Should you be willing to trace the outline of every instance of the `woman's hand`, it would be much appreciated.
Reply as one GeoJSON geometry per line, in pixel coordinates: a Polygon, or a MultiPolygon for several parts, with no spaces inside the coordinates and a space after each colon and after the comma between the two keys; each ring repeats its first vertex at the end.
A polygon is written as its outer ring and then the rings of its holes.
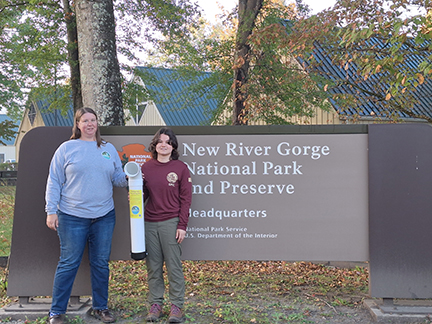
{"type": "Polygon", "coordinates": [[[51,215],[47,215],[46,224],[49,228],[55,231],[57,231],[58,223],[58,215],[56,214],[49,214],[51,215]]]}
{"type": "Polygon", "coordinates": [[[176,239],[179,244],[183,241],[186,235],[186,231],[181,229],[177,229],[176,234],[176,239]]]}

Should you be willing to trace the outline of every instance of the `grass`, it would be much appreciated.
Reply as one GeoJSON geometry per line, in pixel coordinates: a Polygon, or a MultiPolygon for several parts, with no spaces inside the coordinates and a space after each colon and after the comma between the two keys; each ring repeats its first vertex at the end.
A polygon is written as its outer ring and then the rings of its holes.
{"type": "MultiPolygon", "coordinates": [[[[294,263],[278,261],[184,261],[184,270],[186,281],[186,300],[185,309],[189,323],[310,323],[311,318],[318,316],[330,322],[332,317],[337,313],[336,308],[343,306],[354,310],[361,307],[362,301],[368,292],[368,269],[344,269],[303,262],[294,263]]],[[[147,313],[146,299],[147,295],[146,270],[143,262],[127,261],[116,261],[111,263],[112,280],[110,287],[110,304],[124,319],[147,313]]],[[[166,305],[165,313],[169,311],[166,305]]]]}
{"type": "Polygon", "coordinates": [[[10,250],[12,233],[13,217],[15,198],[15,186],[0,186],[0,256],[7,256],[10,254],[10,250]]]}
{"type": "MultiPolygon", "coordinates": [[[[304,262],[260,261],[184,261],[184,269],[186,284],[186,297],[185,310],[188,323],[205,323],[209,324],[224,323],[258,323],[262,324],[287,323],[332,323],[335,316],[357,316],[357,312],[368,292],[368,268],[343,269],[304,262]],[[347,312],[342,314],[341,309],[347,312]]],[[[110,261],[111,274],[109,307],[115,311],[122,323],[145,323],[144,318],[147,313],[147,288],[145,262],[129,261],[110,261]]],[[[0,187],[0,253],[8,256],[10,247],[15,187],[0,187]]],[[[0,307],[15,300],[6,296],[7,280],[7,269],[0,268],[0,307]]],[[[84,323],[81,318],[71,318],[70,323],[84,323]]],[[[25,321],[32,324],[44,323],[45,317],[32,322],[25,321]]],[[[165,305],[164,313],[169,313],[169,305],[165,305]]],[[[167,315],[158,323],[167,323],[167,315]]]]}

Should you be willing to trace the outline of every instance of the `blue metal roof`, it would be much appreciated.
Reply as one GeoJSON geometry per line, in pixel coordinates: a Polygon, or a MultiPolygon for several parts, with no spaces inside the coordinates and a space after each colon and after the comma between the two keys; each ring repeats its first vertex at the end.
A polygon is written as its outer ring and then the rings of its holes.
{"type": "Polygon", "coordinates": [[[66,114],[62,114],[62,112],[57,109],[49,110],[49,104],[48,100],[41,100],[36,103],[43,119],[45,126],[73,126],[74,114],[72,105],[70,105],[68,111],[67,109],[66,114]]]}
{"type": "MultiPolygon", "coordinates": [[[[211,73],[204,73],[200,74],[196,77],[186,79],[179,77],[175,70],[160,68],[139,67],[137,68],[152,80],[157,80],[157,82],[147,82],[145,77],[143,81],[146,85],[146,87],[152,95],[152,99],[155,103],[161,115],[167,126],[189,126],[206,125],[210,124],[212,116],[212,111],[217,108],[217,102],[213,99],[206,99],[205,96],[196,95],[196,93],[191,92],[190,87],[195,85],[209,76],[211,73]]],[[[48,100],[42,100],[36,102],[42,116],[45,126],[73,126],[73,109],[71,104],[65,116],[59,110],[48,110],[49,104],[48,100]]]]}
{"type": "MultiPolygon", "coordinates": [[[[9,146],[13,146],[15,142],[15,139],[17,134],[15,134],[15,136],[10,140],[4,139],[6,138],[0,137],[0,138],[5,144],[9,146]]],[[[12,121],[11,117],[10,119],[6,114],[0,114],[0,122],[8,121],[12,121]]],[[[18,132],[18,128],[14,128],[14,131],[17,132],[18,132]]]]}
{"type": "Polygon", "coordinates": [[[216,99],[210,99],[204,94],[192,90],[197,84],[210,76],[210,73],[203,72],[191,77],[184,78],[175,70],[162,68],[142,67],[137,67],[138,70],[143,73],[143,81],[167,126],[186,126],[207,125],[211,124],[212,112],[218,107],[216,99]],[[150,77],[146,82],[146,76],[150,77]]]}
{"type": "MultiPolygon", "coordinates": [[[[382,89],[382,93],[385,93],[387,86],[383,73],[375,74],[371,76],[366,80],[358,72],[357,66],[351,62],[348,69],[333,62],[325,47],[317,42],[315,43],[314,56],[319,64],[317,70],[324,76],[330,80],[335,81],[346,79],[356,86],[354,87],[342,82],[328,92],[335,94],[340,93],[355,94],[358,99],[357,105],[349,108],[350,109],[340,107],[336,101],[330,99],[333,106],[340,115],[377,116],[387,116],[391,113],[396,113],[399,118],[414,118],[403,111],[394,111],[390,112],[385,102],[379,100],[368,93],[376,92],[376,89],[382,89]],[[363,89],[359,93],[358,89],[363,89]]],[[[417,86],[416,90],[412,94],[416,101],[413,108],[409,110],[418,117],[424,116],[432,118],[432,80],[426,79],[424,83],[417,86]]],[[[407,54],[403,68],[408,68],[416,70],[424,58],[414,54],[407,54]]],[[[375,38],[371,38],[369,42],[371,46],[379,47],[390,46],[375,38]]],[[[404,44],[404,50],[409,51],[408,47],[404,44]]]]}

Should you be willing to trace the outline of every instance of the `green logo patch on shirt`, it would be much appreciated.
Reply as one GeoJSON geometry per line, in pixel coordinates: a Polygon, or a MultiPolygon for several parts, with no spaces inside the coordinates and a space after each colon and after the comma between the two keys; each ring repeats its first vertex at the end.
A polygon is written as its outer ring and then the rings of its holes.
{"type": "Polygon", "coordinates": [[[110,155],[109,152],[105,151],[103,153],[102,151],[102,156],[107,159],[110,159],[110,155]]]}

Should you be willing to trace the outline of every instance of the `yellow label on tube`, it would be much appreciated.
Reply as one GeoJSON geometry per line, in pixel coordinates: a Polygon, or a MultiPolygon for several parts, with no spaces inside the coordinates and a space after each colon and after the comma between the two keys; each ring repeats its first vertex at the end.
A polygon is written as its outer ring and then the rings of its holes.
{"type": "Polygon", "coordinates": [[[142,205],[143,207],[143,197],[142,190],[129,190],[129,194],[130,214],[130,218],[142,218],[143,216],[142,205]]]}

